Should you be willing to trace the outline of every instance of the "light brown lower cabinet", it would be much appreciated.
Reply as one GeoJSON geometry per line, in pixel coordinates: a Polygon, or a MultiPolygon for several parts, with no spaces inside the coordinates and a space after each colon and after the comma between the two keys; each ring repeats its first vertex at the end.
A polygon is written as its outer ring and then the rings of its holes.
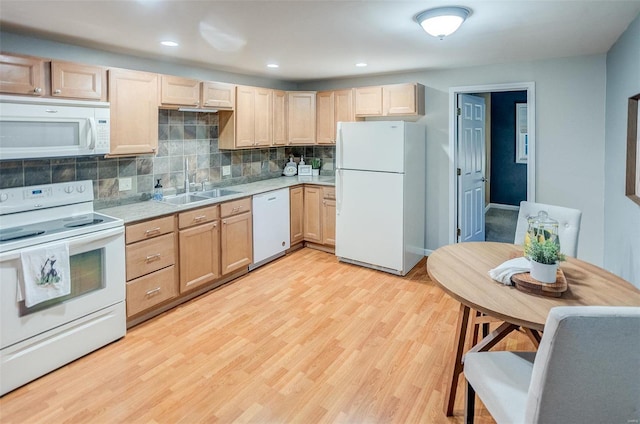
{"type": "Polygon", "coordinates": [[[180,228],[179,239],[180,289],[181,293],[206,284],[220,277],[220,241],[219,212],[218,205],[179,213],[178,220],[180,228]]]}
{"type": "Polygon", "coordinates": [[[295,187],[290,189],[290,244],[293,246],[304,241],[304,231],[303,227],[304,219],[304,191],[303,187],[295,187]]]}
{"type": "Polygon", "coordinates": [[[304,239],[309,242],[322,243],[322,225],[321,204],[323,193],[321,187],[315,186],[304,186],[304,222],[303,226],[304,230],[304,239]]]}
{"type": "Polygon", "coordinates": [[[322,244],[331,246],[335,246],[336,208],[335,189],[326,187],[323,189],[322,212],[322,231],[323,239],[322,244]]]}
{"type": "Polygon", "coordinates": [[[221,272],[224,275],[248,266],[253,260],[252,252],[253,253],[251,198],[246,198],[229,202],[221,204],[221,233],[220,237],[221,255],[221,272]]]}
{"type": "Polygon", "coordinates": [[[126,245],[125,249],[126,263],[126,306],[128,318],[137,315],[177,296],[178,292],[176,256],[177,252],[175,229],[175,216],[168,216],[126,226],[125,232],[126,245]]]}

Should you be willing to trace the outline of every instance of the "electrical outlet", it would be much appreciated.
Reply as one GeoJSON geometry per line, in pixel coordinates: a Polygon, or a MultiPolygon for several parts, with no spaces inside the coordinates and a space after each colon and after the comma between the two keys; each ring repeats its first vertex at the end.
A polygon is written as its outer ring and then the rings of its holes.
{"type": "Polygon", "coordinates": [[[222,176],[227,176],[231,175],[231,166],[229,165],[225,165],[227,166],[222,166],[222,176]]]}
{"type": "Polygon", "coordinates": [[[127,191],[132,189],[132,178],[119,178],[119,191],[127,191]]]}

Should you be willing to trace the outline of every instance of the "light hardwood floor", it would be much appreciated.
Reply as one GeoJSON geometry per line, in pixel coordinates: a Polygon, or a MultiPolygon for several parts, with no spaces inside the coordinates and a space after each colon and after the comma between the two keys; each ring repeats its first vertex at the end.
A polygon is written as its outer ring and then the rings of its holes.
{"type": "MultiPolygon", "coordinates": [[[[459,390],[454,417],[446,418],[443,413],[444,370],[450,359],[458,304],[427,278],[424,260],[405,278],[338,262],[333,255],[305,248],[129,330],[126,337],[78,360],[0,398],[0,423],[193,423],[198,422],[319,423],[463,423],[463,389],[459,390]]],[[[517,333],[496,348],[533,350],[526,337],[517,333]]],[[[479,405],[476,423],[494,422],[479,405]]]]}

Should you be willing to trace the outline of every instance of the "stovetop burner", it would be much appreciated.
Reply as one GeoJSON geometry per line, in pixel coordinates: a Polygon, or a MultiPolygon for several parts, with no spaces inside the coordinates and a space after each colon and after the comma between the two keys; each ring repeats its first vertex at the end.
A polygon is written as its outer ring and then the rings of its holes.
{"type": "Polygon", "coordinates": [[[21,228],[16,229],[9,229],[0,231],[0,242],[10,241],[15,240],[37,236],[46,232],[43,230],[25,230],[21,228]]]}
{"type": "Polygon", "coordinates": [[[98,224],[104,221],[104,219],[98,219],[86,220],[86,219],[78,222],[68,223],[63,226],[67,228],[72,228],[81,227],[85,226],[98,224]]]}

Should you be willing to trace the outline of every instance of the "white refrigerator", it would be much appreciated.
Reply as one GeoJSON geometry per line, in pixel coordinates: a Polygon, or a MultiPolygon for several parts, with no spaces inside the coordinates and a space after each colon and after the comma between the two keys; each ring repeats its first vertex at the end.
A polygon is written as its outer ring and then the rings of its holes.
{"type": "Polygon", "coordinates": [[[406,275],[425,255],[425,196],[426,190],[425,127],[414,123],[399,121],[370,121],[366,122],[342,122],[338,124],[336,156],[336,246],[335,251],[340,261],[361,265],[399,275],[406,275]]]}

